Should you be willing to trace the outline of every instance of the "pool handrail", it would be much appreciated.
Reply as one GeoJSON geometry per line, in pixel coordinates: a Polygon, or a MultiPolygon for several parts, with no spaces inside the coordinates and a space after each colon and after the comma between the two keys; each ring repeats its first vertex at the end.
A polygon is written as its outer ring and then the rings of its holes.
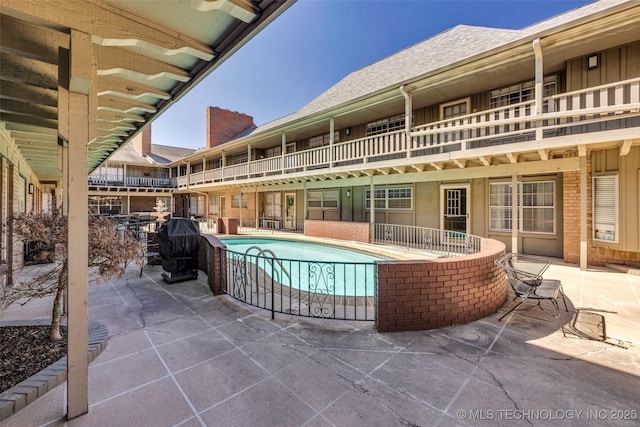
{"type": "MultiPolygon", "coordinates": [[[[258,250],[258,254],[255,256],[259,257],[262,256],[271,266],[273,272],[277,274],[276,280],[281,283],[279,274],[277,270],[273,266],[273,261],[275,260],[285,274],[287,278],[291,281],[290,273],[288,271],[284,266],[281,261],[272,250],[268,249],[264,249],[257,245],[253,245],[245,251],[245,255],[250,255],[249,252],[254,249],[258,250]],[[270,259],[267,255],[271,255],[270,259]]],[[[244,262],[247,262],[246,258],[244,262]]]]}

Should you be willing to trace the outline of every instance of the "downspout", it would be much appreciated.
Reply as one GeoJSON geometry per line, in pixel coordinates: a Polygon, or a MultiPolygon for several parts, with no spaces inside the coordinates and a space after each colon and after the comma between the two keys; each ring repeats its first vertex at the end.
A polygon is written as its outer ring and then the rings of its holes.
{"type": "Polygon", "coordinates": [[[405,85],[401,85],[399,89],[405,100],[405,137],[407,141],[407,148],[406,157],[409,158],[411,157],[411,150],[412,142],[411,144],[412,112],[412,98],[410,93],[405,89],[405,85]]]}
{"type": "Polygon", "coordinates": [[[533,48],[535,56],[535,85],[534,89],[535,97],[535,107],[536,129],[536,140],[541,140],[543,136],[542,128],[543,100],[544,73],[543,62],[543,54],[540,39],[538,38],[533,41],[533,48]]]}

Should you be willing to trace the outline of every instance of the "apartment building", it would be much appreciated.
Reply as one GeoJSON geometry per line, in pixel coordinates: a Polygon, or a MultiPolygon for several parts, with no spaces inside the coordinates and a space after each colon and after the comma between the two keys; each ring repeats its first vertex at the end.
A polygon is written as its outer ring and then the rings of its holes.
{"type": "Polygon", "coordinates": [[[226,121],[236,120],[235,137],[220,138],[209,130],[207,147],[171,165],[177,194],[197,200],[199,214],[208,217],[231,217],[283,229],[300,229],[307,219],[430,227],[491,237],[504,242],[511,251],[559,257],[582,266],[640,261],[640,40],[640,5],[633,1],[606,0],[593,3],[519,30],[457,26],[352,73],[295,113],[254,128],[243,114],[227,112],[226,121]]]}
{"type": "Polygon", "coordinates": [[[160,200],[169,212],[175,212],[175,203],[173,195],[176,184],[175,175],[173,177],[169,165],[193,153],[195,150],[178,147],[174,147],[152,144],[152,127],[149,125],[128,144],[124,145],[105,162],[94,170],[88,177],[89,193],[89,209],[93,214],[108,215],[124,215],[142,212],[151,212],[160,200]]]}

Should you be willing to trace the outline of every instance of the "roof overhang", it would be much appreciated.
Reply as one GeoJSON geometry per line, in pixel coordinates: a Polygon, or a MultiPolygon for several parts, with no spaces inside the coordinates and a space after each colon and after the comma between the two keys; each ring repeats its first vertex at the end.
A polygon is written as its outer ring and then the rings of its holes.
{"type": "Polygon", "coordinates": [[[292,5],[294,1],[259,0],[255,1],[233,0],[156,1],[134,0],[0,0],[0,127],[39,180],[58,180],[62,175],[59,159],[62,140],[59,133],[58,92],[61,85],[60,64],[67,60],[72,30],[89,35],[93,46],[94,73],[91,90],[96,92],[97,105],[91,106],[97,110],[96,137],[89,142],[89,172],[93,170],[199,82],[268,24],[292,5]]]}

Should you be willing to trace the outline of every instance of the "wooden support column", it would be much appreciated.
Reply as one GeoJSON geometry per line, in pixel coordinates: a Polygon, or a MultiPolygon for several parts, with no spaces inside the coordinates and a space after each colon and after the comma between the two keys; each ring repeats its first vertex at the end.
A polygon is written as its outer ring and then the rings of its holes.
{"type": "Polygon", "coordinates": [[[335,124],[334,119],[332,116],[330,119],[329,146],[329,169],[333,169],[334,157],[334,146],[335,140],[334,142],[335,124]]]}
{"type": "Polygon", "coordinates": [[[541,118],[543,113],[543,100],[544,78],[543,56],[541,43],[539,38],[533,41],[533,48],[535,56],[535,86],[534,90],[535,98],[535,103],[536,129],[536,140],[541,140],[543,136],[542,127],[542,122],[541,118]]]}
{"type": "Polygon", "coordinates": [[[73,419],[88,412],[88,360],[87,356],[88,340],[88,199],[87,177],[88,169],[88,145],[96,128],[96,111],[92,111],[97,104],[91,97],[97,95],[91,89],[94,72],[92,63],[93,55],[91,35],[72,30],[68,61],[60,61],[60,85],[64,87],[59,101],[60,113],[60,135],[68,141],[68,154],[65,159],[66,175],[66,194],[68,218],[68,234],[67,238],[68,258],[68,294],[67,407],[67,419],[73,419]]]}
{"type": "Polygon", "coordinates": [[[370,180],[370,244],[375,240],[375,192],[374,179],[372,174],[370,180]]]}
{"type": "Polygon", "coordinates": [[[519,198],[518,189],[518,175],[512,175],[512,188],[511,192],[512,196],[512,239],[511,252],[517,255],[518,251],[518,196],[519,198]]]}

